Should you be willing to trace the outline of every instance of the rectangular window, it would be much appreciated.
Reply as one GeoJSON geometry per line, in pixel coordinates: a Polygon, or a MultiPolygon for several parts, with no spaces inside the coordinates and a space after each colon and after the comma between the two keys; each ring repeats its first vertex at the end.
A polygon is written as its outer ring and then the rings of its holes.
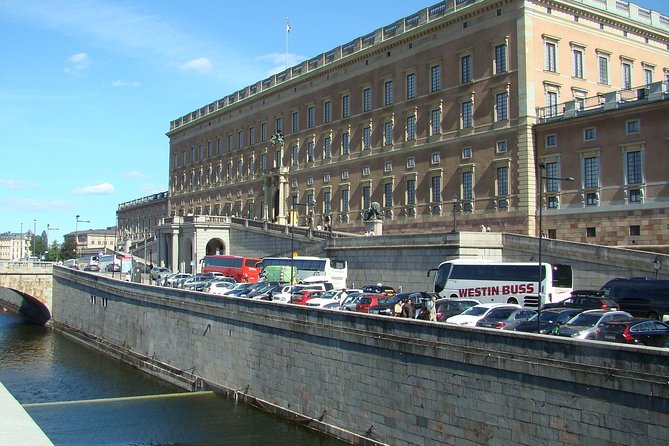
{"type": "Polygon", "coordinates": [[[326,183],[330,183],[331,179],[331,177],[330,173],[325,173],[323,178],[323,182],[326,183]]]}
{"type": "Polygon", "coordinates": [[[262,124],[261,122],[261,142],[266,142],[267,140],[267,124],[263,122],[262,124]]]}
{"type": "Polygon", "coordinates": [[[363,127],[362,148],[363,150],[367,150],[371,149],[371,128],[369,127],[365,127],[364,129],[363,127]]]}
{"type": "Polygon", "coordinates": [[[332,105],[331,101],[326,101],[324,104],[324,123],[330,123],[332,120],[332,105]]]}
{"type": "Polygon", "coordinates": [[[240,180],[243,176],[243,160],[239,159],[237,163],[237,178],[240,178],[240,180]]]}
{"type": "Polygon", "coordinates": [[[463,200],[471,200],[473,197],[473,171],[467,171],[462,173],[462,188],[463,200]]]}
{"type": "Polygon", "coordinates": [[[275,132],[279,133],[277,132],[283,133],[283,121],[282,117],[277,117],[275,121],[275,132]]]}
{"type": "Polygon", "coordinates": [[[552,178],[560,178],[560,168],[558,162],[550,162],[545,164],[545,176],[549,178],[545,180],[545,184],[546,192],[553,193],[559,192],[560,188],[560,180],[549,179],[552,178]]]}
{"type": "Polygon", "coordinates": [[[386,161],[384,165],[384,172],[392,172],[392,161],[386,161]]]}
{"type": "Polygon", "coordinates": [[[299,113],[297,112],[293,112],[292,115],[292,132],[295,133],[299,131],[299,113]]]}
{"type": "Polygon", "coordinates": [[[627,183],[629,185],[637,185],[642,183],[642,176],[641,155],[641,151],[631,151],[626,153],[626,161],[627,183]]]}
{"type": "Polygon", "coordinates": [[[472,62],[471,55],[466,55],[461,57],[461,82],[463,83],[472,82],[472,62]]]}
{"type": "Polygon", "coordinates": [[[642,201],[641,198],[641,190],[639,189],[630,189],[628,192],[628,201],[631,203],[638,203],[642,201]]]}
{"type": "Polygon", "coordinates": [[[442,109],[438,108],[431,111],[431,134],[434,135],[439,135],[441,132],[441,110],[442,109]]]}
{"type": "Polygon", "coordinates": [[[497,196],[508,196],[508,166],[502,166],[497,168],[497,196]]]}
{"type": "Polygon", "coordinates": [[[584,158],[584,187],[590,189],[599,187],[599,180],[598,176],[599,172],[599,160],[597,156],[591,157],[584,158]]]}
{"type": "Polygon", "coordinates": [[[644,68],[643,72],[644,76],[644,82],[646,86],[651,85],[649,84],[653,83],[653,70],[649,68],[644,68]]]}
{"type": "Polygon", "coordinates": [[[412,141],[416,139],[416,116],[412,115],[407,117],[406,131],[406,135],[407,141],[412,141]]]}
{"type": "Polygon", "coordinates": [[[367,88],[363,89],[363,112],[367,112],[371,111],[371,88],[367,88]]]}
{"type": "Polygon", "coordinates": [[[384,144],[387,145],[392,145],[393,143],[393,125],[392,121],[389,121],[384,123],[384,144]]]}
{"type": "Polygon", "coordinates": [[[599,55],[598,58],[599,84],[609,85],[608,62],[608,57],[599,55]]]}
{"type": "Polygon", "coordinates": [[[410,169],[415,167],[415,157],[410,157],[408,158],[407,159],[407,168],[409,168],[410,169]]]}
{"type": "Polygon", "coordinates": [[[198,160],[202,160],[203,158],[203,148],[202,144],[199,144],[198,147],[198,160]]]}
{"type": "Polygon", "coordinates": [[[547,106],[546,113],[548,117],[552,117],[557,116],[558,112],[558,93],[553,91],[548,91],[546,94],[546,104],[547,106]]]}
{"type": "Polygon", "coordinates": [[[349,146],[349,134],[350,133],[346,132],[342,134],[342,142],[341,140],[342,148],[342,154],[344,155],[348,155],[350,147],[349,146]]]}
{"type": "Polygon", "coordinates": [[[313,181],[313,176],[308,176],[307,179],[307,185],[309,186],[313,185],[314,179],[313,181]]]}
{"type": "Polygon", "coordinates": [[[555,72],[557,71],[556,48],[556,44],[552,42],[545,42],[545,71],[555,72]]]}
{"type": "Polygon", "coordinates": [[[431,181],[431,199],[432,203],[437,203],[441,201],[441,176],[432,176],[431,181]]]}
{"type": "Polygon", "coordinates": [[[384,105],[391,105],[393,102],[393,81],[386,81],[384,84],[384,105]]]}
{"type": "Polygon", "coordinates": [[[326,214],[330,214],[331,212],[331,192],[329,191],[325,191],[324,194],[323,205],[324,213],[326,214]]]}
{"type": "Polygon", "coordinates": [[[308,128],[313,128],[315,124],[315,107],[311,106],[309,106],[307,110],[307,124],[308,128]]]}
{"type": "Polygon", "coordinates": [[[365,165],[364,167],[363,165],[362,174],[364,176],[369,176],[371,172],[370,166],[369,165],[365,165]]]}
{"type": "Polygon", "coordinates": [[[393,184],[391,183],[385,183],[384,188],[384,207],[389,208],[393,206],[393,184]]]}
{"type": "Polygon", "coordinates": [[[282,151],[281,147],[275,150],[275,167],[278,167],[283,166],[282,151]]]}
{"type": "Polygon", "coordinates": [[[431,92],[436,92],[440,90],[441,88],[441,72],[440,65],[435,65],[431,67],[431,92]]]}
{"type": "Polygon", "coordinates": [[[406,98],[407,100],[415,98],[416,94],[416,78],[415,73],[409,73],[406,77],[406,98]]]}
{"type": "Polygon", "coordinates": [[[407,205],[415,205],[416,201],[415,198],[416,184],[416,180],[414,179],[410,179],[408,180],[407,181],[407,205]]]}
{"type": "Polygon", "coordinates": [[[498,154],[506,153],[507,151],[507,141],[505,140],[501,140],[496,142],[496,150],[498,154]]]}
{"type": "Polygon", "coordinates": [[[347,169],[343,169],[342,172],[342,179],[348,179],[349,177],[349,170],[347,169]]]}
{"type": "Polygon", "coordinates": [[[292,149],[292,164],[293,166],[297,166],[299,163],[299,146],[295,145],[292,149]]]}
{"type": "Polygon", "coordinates": [[[349,210],[349,189],[342,189],[341,192],[341,208],[342,212],[348,212],[349,210]]]}
{"type": "Polygon", "coordinates": [[[242,131],[238,131],[238,149],[242,149],[243,147],[243,133],[242,131]]]}
{"type": "Polygon", "coordinates": [[[596,140],[597,136],[596,128],[594,127],[590,127],[584,129],[583,137],[584,141],[592,141],[596,140]]]}
{"type": "Polygon", "coordinates": [[[344,95],[342,98],[342,118],[346,118],[350,116],[350,99],[349,95],[344,95]]]}
{"type": "Polygon", "coordinates": [[[464,147],[462,150],[462,158],[465,159],[471,159],[472,155],[472,148],[470,147],[464,147]]]}
{"type": "Polygon", "coordinates": [[[495,107],[496,117],[496,121],[501,121],[508,120],[508,92],[504,92],[496,95],[496,103],[495,107]]]}
{"type": "Polygon", "coordinates": [[[573,76],[582,80],[584,76],[583,67],[583,51],[580,49],[573,49],[573,76]]]}
{"type": "Polygon", "coordinates": [[[507,71],[506,62],[507,44],[501,44],[496,46],[495,47],[495,74],[505,73],[507,71]]]}
{"type": "Polygon", "coordinates": [[[362,191],[362,197],[363,201],[362,206],[363,204],[363,209],[367,209],[370,207],[371,203],[371,187],[369,186],[363,186],[362,191]]]}
{"type": "Polygon", "coordinates": [[[260,167],[260,168],[263,173],[266,172],[267,172],[267,165],[268,167],[267,158],[267,154],[261,154],[260,167]]]}
{"type": "Polygon", "coordinates": [[[217,138],[217,143],[216,154],[218,155],[222,155],[222,140],[221,138],[217,138]]]}
{"type": "Polygon", "coordinates": [[[631,64],[627,63],[622,63],[622,87],[624,90],[628,90],[632,88],[632,75],[631,64]]]}
{"type": "Polygon", "coordinates": [[[331,157],[331,139],[330,137],[326,137],[325,139],[324,137],[324,159],[330,159],[331,157]]]}
{"type": "Polygon", "coordinates": [[[228,134],[227,137],[227,148],[226,146],[227,152],[232,152],[233,148],[233,136],[232,134],[228,134]]]}
{"type": "Polygon", "coordinates": [[[461,107],[461,116],[462,128],[471,128],[473,125],[473,118],[472,114],[473,104],[471,100],[462,102],[461,107]]]}
{"type": "Polygon", "coordinates": [[[639,133],[640,129],[640,121],[637,119],[633,120],[630,120],[626,122],[626,133],[629,134],[635,134],[639,133]]]}
{"type": "Polygon", "coordinates": [[[213,142],[209,141],[207,143],[207,158],[211,158],[212,156],[212,143],[213,142]]]}
{"type": "Polygon", "coordinates": [[[254,127],[250,127],[249,130],[249,145],[254,145],[255,143],[255,134],[254,127]]]}
{"type": "Polygon", "coordinates": [[[314,157],[314,142],[313,140],[309,140],[307,144],[307,162],[312,162],[315,160],[314,157]]]}
{"type": "Polygon", "coordinates": [[[436,165],[440,164],[440,153],[438,152],[436,152],[431,155],[431,163],[432,165],[436,165]]]}

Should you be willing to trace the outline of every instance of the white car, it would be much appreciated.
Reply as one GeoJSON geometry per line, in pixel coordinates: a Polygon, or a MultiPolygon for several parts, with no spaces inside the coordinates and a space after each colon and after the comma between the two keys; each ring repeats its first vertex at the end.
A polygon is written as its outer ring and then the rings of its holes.
{"type": "Polygon", "coordinates": [[[224,295],[231,290],[237,286],[237,284],[233,282],[223,281],[215,281],[208,284],[204,291],[210,294],[220,295],[224,295]]]}
{"type": "Polygon", "coordinates": [[[344,290],[331,290],[325,291],[319,297],[311,299],[306,302],[306,306],[311,307],[323,307],[328,304],[335,302],[339,302],[346,298],[349,294],[344,290]]]}
{"type": "Polygon", "coordinates": [[[454,324],[464,326],[476,326],[477,322],[488,314],[491,310],[499,308],[521,308],[521,306],[516,304],[492,303],[486,303],[484,304],[480,304],[469,308],[462,313],[446,319],[446,323],[454,324]]]}

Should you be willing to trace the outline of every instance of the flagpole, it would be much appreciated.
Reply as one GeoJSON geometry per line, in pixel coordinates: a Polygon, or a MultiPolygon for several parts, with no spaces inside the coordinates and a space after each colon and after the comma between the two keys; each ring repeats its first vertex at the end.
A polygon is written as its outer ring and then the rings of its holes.
{"type": "Polygon", "coordinates": [[[285,43],[285,68],[287,71],[288,67],[288,35],[291,29],[290,26],[288,17],[286,17],[286,22],[285,43]]]}

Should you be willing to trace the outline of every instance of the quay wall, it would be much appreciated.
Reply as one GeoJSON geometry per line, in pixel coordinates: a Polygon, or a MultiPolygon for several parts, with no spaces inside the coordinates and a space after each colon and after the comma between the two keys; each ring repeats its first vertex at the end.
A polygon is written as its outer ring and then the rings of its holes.
{"type": "Polygon", "coordinates": [[[222,297],[120,281],[98,275],[54,267],[53,327],[135,365],[140,369],[191,388],[208,387],[357,444],[421,445],[426,444],[465,445],[474,444],[527,445],[543,444],[642,445],[664,445],[669,437],[669,350],[556,338],[520,333],[449,326],[426,322],[314,309],[278,303],[222,297]]]}

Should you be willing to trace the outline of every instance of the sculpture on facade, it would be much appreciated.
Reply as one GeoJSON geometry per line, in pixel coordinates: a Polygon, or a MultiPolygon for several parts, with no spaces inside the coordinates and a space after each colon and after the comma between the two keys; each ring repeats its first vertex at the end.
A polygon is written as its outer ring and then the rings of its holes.
{"type": "Polygon", "coordinates": [[[364,221],[384,220],[381,213],[381,205],[377,202],[372,202],[369,208],[364,210],[362,217],[364,221]]]}

